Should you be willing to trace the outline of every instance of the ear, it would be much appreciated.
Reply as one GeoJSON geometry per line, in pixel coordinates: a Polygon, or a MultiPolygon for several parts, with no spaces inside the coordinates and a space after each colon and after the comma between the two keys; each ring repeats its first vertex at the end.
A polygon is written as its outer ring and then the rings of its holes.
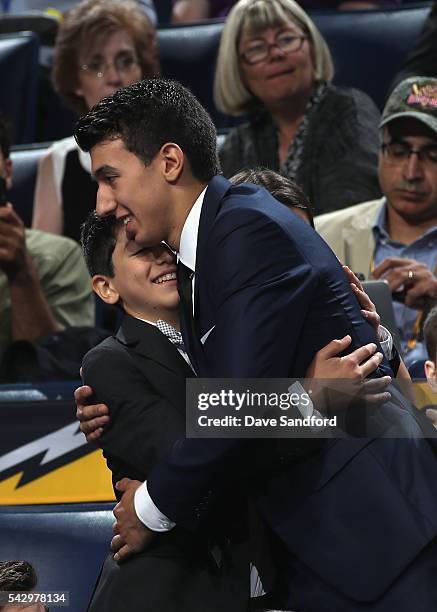
{"type": "Polygon", "coordinates": [[[103,275],[94,275],[92,278],[92,286],[94,291],[105,303],[110,304],[115,304],[119,302],[120,296],[118,292],[115,288],[110,277],[107,277],[103,275]]]}
{"type": "Polygon", "coordinates": [[[436,366],[434,362],[430,360],[427,360],[424,365],[425,373],[428,383],[433,391],[437,392],[436,368],[436,366]]]}
{"type": "Polygon", "coordinates": [[[5,173],[6,189],[9,190],[12,188],[12,160],[8,158],[7,160],[6,158],[4,165],[5,173]]]}
{"type": "Polygon", "coordinates": [[[163,163],[164,171],[164,178],[170,183],[175,183],[180,177],[185,167],[186,159],[182,150],[176,143],[166,143],[161,148],[160,152],[163,163]]]}

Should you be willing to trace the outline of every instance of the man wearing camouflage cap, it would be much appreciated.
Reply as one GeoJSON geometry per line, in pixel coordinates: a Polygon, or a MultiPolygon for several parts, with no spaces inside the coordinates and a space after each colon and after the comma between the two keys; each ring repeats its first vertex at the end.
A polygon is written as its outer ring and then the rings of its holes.
{"type": "Polygon", "coordinates": [[[384,198],[358,204],[343,210],[319,216],[315,220],[317,229],[341,260],[355,272],[371,279],[384,279],[388,282],[394,298],[395,315],[407,366],[418,360],[427,359],[422,336],[423,316],[437,301],[437,78],[411,77],[401,82],[388,99],[381,120],[381,146],[379,160],[379,179],[384,198]]]}

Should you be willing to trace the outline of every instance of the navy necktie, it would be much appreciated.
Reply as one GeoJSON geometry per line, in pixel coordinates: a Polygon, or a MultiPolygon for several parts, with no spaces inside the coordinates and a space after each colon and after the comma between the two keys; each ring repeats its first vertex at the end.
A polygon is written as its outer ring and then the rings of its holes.
{"type": "Polygon", "coordinates": [[[192,280],[194,276],[194,272],[180,261],[177,267],[177,274],[178,288],[180,299],[180,311],[182,332],[185,344],[188,349],[189,356],[191,361],[195,367],[196,357],[193,361],[193,356],[198,357],[198,351],[201,346],[197,336],[195,321],[193,315],[192,284],[192,280]]]}

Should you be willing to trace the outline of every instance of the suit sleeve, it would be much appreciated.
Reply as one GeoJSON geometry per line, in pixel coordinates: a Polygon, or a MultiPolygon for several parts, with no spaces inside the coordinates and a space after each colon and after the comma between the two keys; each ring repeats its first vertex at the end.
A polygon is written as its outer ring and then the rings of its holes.
{"type": "Polygon", "coordinates": [[[245,212],[235,212],[221,218],[216,225],[211,247],[214,259],[209,261],[210,291],[214,294],[216,306],[215,327],[204,346],[208,367],[210,377],[271,378],[287,377],[292,370],[302,325],[310,303],[318,288],[317,274],[301,253],[297,243],[293,246],[288,237],[280,226],[263,215],[245,212]]]}
{"type": "Polygon", "coordinates": [[[108,348],[96,347],[85,356],[83,364],[83,382],[93,388],[95,400],[99,403],[104,403],[108,406],[111,419],[110,423],[99,440],[99,444],[106,454],[115,457],[145,476],[151,467],[168,452],[175,440],[184,435],[185,427],[183,415],[177,411],[162,396],[158,395],[129,354],[121,350],[112,350],[108,348]]]}
{"type": "MultiPolygon", "coordinates": [[[[315,272],[296,248],[292,248],[290,241],[279,225],[258,214],[248,215],[246,211],[240,215],[238,211],[232,213],[231,218],[224,217],[216,224],[209,248],[208,277],[211,281],[210,291],[214,293],[217,310],[215,318],[215,328],[204,344],[210,377],[287,377],[292,367],[300,338],[300,329],[310,301],[314,296],[318,283],[315,272]]],[[[169,518],[188,527],[200,520],[207,510],[213,491],[224,478],[230,478],[235,471],[236,464],[246,452],[243,447],[253,442],[233,439],[189,439],[177,441],[168,457],[149,474],[148,490],[156,506],[169,518]]]]}

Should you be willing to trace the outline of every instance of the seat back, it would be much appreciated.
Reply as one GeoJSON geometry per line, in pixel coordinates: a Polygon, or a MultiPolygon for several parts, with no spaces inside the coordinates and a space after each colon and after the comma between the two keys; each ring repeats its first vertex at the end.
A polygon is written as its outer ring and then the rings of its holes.
{"type": "Polygon", "coordinates": [[[224,21],[220,20],[205,23],[165,27],[159,29],[157,33],[160,53],[162,75],[179,81],[191,90],[198,98],[202,104],[210,113],[217,127],[223,127],[230,124],[230,119],[216,110],[213,100],[213,81],[218,49],[224,21]]]}
{"type": "Polygon", "coordinates": [[[363,11],[312,13],[313,20],[324,36],[330,48],[334,61],[336,74],[334,84],[355,87],[364,91],[374,100],[378,107],[382,109],[390,85],[402,62],[412,49],[422,30],[430,9],[430,5],[406,7],[399,9],[363,11]]]}
{"type": "Polygon", "coordinates": [[[11,159],[13,163],[13,185],[9,195],[10,200],[23,221],[26,227],[31,227],[34,194],[35,188],[38,165],[39,161],[47,153],[47,143],[33,147],[27,148],[16,148],[11,153],[11,159]]]}
{"type": "Polygon", "coordinates": [[[39,44],[38,36],[29,32],[22,32],[15,34],[5,34],[0,36],[0,110],[12,126],[12,141],[16,144],[34,142],[37,99],[38,62],[39,44]]]}
{"type": "Polygon", "coordinates": [[[69,591],[69,612],[85,612],[102,563],[109,550],[109,546],[112,536],[112,525],[114,518],[112,513],[113,504],[79,504],[39,506],[0,506],[0,526],[1,560],[24,559],[34,566],[38,576],[38,591],[69,591]]]}

